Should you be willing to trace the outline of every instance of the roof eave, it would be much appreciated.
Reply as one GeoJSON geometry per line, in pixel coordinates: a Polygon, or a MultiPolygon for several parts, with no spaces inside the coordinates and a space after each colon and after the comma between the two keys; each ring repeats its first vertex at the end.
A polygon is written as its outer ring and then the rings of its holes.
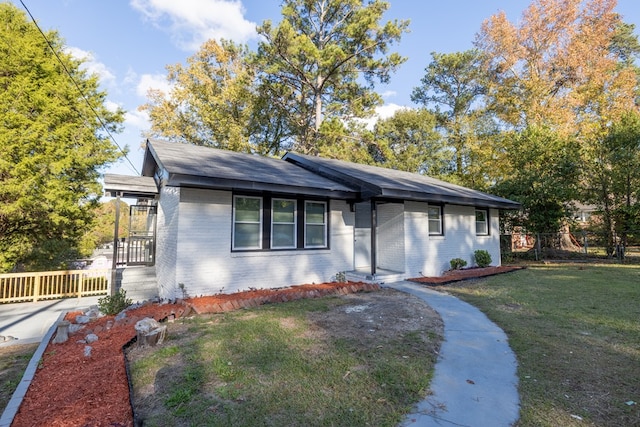
{"type": "Polygon", "coordinates": [[[178,174],[170,174],[166,185],[177,187],[197,188],[218,190],[235,191],[262,192],[270,192],[284,194],[313,196],[349,200],[357,198],[358,194],[357,192],[346,191],[335,189],[311,187],[307,186],[286,185],[243,180],[204,177],[178,174]]]}

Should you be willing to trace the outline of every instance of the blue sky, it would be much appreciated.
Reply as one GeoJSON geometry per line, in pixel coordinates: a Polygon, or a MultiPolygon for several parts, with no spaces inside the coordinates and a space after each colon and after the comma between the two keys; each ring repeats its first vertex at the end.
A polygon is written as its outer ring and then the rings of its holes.
{"type": "MultiPolygon", "coordinates": [[[[255,46],[256,41],[255,26],[267,19],[277,23],[280,19],[280,0],[23,0],[43,30],[57,30],[75,55],[87,58],[87,68],[100,75],[102,88],[108,92],[108,102],[121,107],[127,111],[124,133],[113,135],[120,146],[130,147],[129,159],[138,171],[141,169],[143,132],[148,126],[147,118],[136,109],[146,101],[146,90],[151,87],[164,88],[165,65],[186,62],[186,58],[195,53],[203,40],[222,37],[255,46]]],[[[384,96],[385,106],[379,111],[383,117],[401,106],[411,106],[410,93],[418,85],[433,51],[442,53],[462,51],[470,48],[483,20],[503,9],[511,22],[518,22],[525,8],[531,3],[526,0],[387,0],[391,6],[385,19],[410,19],[410,30],[394,48],[408,59],[387,85],[378,87],[378,92],[384,96]]],[[[636,0],[619,0],[617,10],[624,18],[624,22],[636,24],[636,34],[640,29],[640,3],[636,0]]],[[[124,158],[105,171],[110,173],[137,174],[124,158]]],[[[10,0],[23,11],[20,0],[10,0]]]]}

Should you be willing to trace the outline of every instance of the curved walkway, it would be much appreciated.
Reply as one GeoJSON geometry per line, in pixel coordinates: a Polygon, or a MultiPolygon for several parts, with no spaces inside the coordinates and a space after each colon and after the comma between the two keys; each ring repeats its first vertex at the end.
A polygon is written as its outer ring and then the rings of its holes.
{"type": "Polygon", "coordinates": [[[441,347],[430,389],[431,394],[414,408],[414,412],[408,415],[402,426],[407,427],[454,426],[477,427],[489,426],[496,427],[513,425],[519,417],[518,379],[516,374],[517,362],[514,354],[509,347],[506,334],[479,310],[451,295],[435,291],[418,284],[404,281],[393,283],[389,283],[385,286],[414,295],[422,299],[439,313],[444,323],[444,340],[441,347]]]}

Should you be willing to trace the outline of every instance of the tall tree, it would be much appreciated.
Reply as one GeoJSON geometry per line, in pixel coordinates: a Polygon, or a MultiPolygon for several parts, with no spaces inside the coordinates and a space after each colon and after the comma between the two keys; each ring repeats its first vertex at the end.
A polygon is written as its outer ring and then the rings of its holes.
{"type": "Polygon", "coordinates": [[[360,0],[283,0],[282,21],[276,26],[267,20],[258,28],[258,32],[264,39],[258,47],[258,58],[263,86],[267,93],[274,91],[276,96],[271,96],[272,102],[284,113],[285,125],[294,142],[293,148],[304,153],[318,154],[317,144],[323,120],[337,117],[346,118],[367,116],[382,100],[373,90],[376,81],[387,83],[391,75],[405,59],[396,53],[388,53],[390,46],[399,40],[408,27],[408,21],[390,21],[380,25],[381,18],[390,5],[382,0],[374,0],[364,3],[360,0]]]}
{"type": "Polygon", "coordinates": [[[481,53],[476,49],[468,51],[442,54],[433,52],[431,61],[426,68],[420,86],[415,87],[411,95],[412,101],[429,109],[437,115],[439,127],[447,139],[447,144],[454,154],[449,179],[463,185],[484,189],[488,184],[487,168],[490,164],[492,135],[495,127],[491,118],[487,113],[484,98],[486,91],[486,74],[481,66],[482,62],[481,53]]]}
{"type": "Polygon", "coordinates": [[[23,13],[10,3],[0,3],[0,117],[0,250],[0,272],[21,269],[43,269],[56,267],[72,256],[91,219],[93,206],[101,189],[98,181],[102,167],[120,157],[117,149],[101,130],[101,124],[94,111],[112,133],[118,131],[123,118],[123,111],[110,111],[105,107],[106,94],[98,89],[97,76],[89,76],[81,68],[82,62],[63,52],[64,43],[56,32],[45,32],[46,36],[64,64],[64,69],[42,35],[23,13]],[[69,71],[82,93],[67,74],[65,68],[69,71]]]}
{"type": "Polygon", "coordinates": [[[427,174],[433,177],[444,177],[451,162],[451,153],[445,147],[444,141],[436,129],[436,116],[425,109],[403,109],[397,111],[393,116],[386,119],[379,120],[374,127],[373,136],[375,143],[374,159],[377,165],[394,169],[427,174]]]}
{"type": "Polygon", "coordinates": [[[265,151],[257,144],[252,144],[252,120],[256,99],[254,80],[255,74],[248,60],[249,51],[247,47],[227,40],[208,40],[201,47],[199,51],[187,60],[187,65],[177,64],[167,66],[167,80],[171,87],[170,93],[166,94],[159,90],[151,89],[148,94],[149,102],[139,108],[149,112],[152,127],[146,135],[152,137],[161,137],[171,141],[210,146],[244,152],[265,151]]]}
{"type": "Polygon", "coordinates": [[[621,67],[620,57],[612,47],[612,43],[620,27],[620,16],[614,12],[616,0],[534,0],[526,10],[518,27],[508,21],[504,12],[494,15],[483,23],[476,45],[484,54],[486,68],[490,78],[487,92],[491,105],[505,124],[517,129],[523,129],[529,126],[547,126],[563,135],[580,134],[583,139],[598,126],[634,106],[635,72],[629,67],[621,67]]]}
{"type": "Polygon", "coordinates": [[[619,120],[611,125],[607,134],[597,146],[592,155],[592,162],[586,166],[593,174],[588,181],[586,200],[599,206],[602,219],[602,226],[608,254],[613,255],[616,242],[615,235],[619,236],[622,244],[626,245],[629,236],[633,234],[640,235],[640,224],[639,220],[640,208],[640,114],[636,111],[630,111],[619,120]]]}
{"type": "MultiPolygon", "coordinates": [[[[483,22],[476,44],[483,54],[487,79],[487,98],[490,106],[504,128],[518,132],[541,129],[558,141],[557,148],[563,156],[539,157],[530,160],[545,162],[538,165],[541,171],[563,171],[567,165],[574,164],[583,172],[579,185],[589,188],[595,186],[588,183],[603,172],[594,169],[605,167],[596,160],[610,124],[617,121],[625,112],[636,109],[635,102],[637,83],[635,70],[626,59],[634,49],[629,42],[628,34],[618,14],[614,12],[616,0],[534,0],[524,13],[518,25],[510,23],[502,12],[483,22]]],[[[545,180],[548,193],[576,197],[572,188],[576,182],[558,175],[556,180],[545,180]]],[[[518,157],[529,158],[529,152],[536,152],[539,136],[537,131],[521,141],[532,146],[519,144],[518,151],[506,151],[508,160],[518,157]]],[[[510,161],[511,169],[504,172],[505,182],[526,182],[527,172],[519,162],[510,161]]],[[[519,186],[524,193],[514,196],[531,212],[536,210],[535,200],[529,198],[527,186],[519,186]]],[[[553,215],[554,209],[549,209],[548,224],[556,223],[553,215]]]]}

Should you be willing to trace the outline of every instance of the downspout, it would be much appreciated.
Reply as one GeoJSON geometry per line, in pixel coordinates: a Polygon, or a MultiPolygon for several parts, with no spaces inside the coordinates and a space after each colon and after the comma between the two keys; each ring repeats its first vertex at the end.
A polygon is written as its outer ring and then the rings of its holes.
{"type": "Polygon", "coordinates": [[[371,275],[375,277],[376,273],[377,247],[377,206],[375,200],[371,198],[371,275]]]}
{"type": "Polygon", "coordinates": [[[115,290],[116,286],[117,270],[118,246],[119,235],[118,233],[119,229],[120,209],[120,198],[122,194],[120,191],[116,196],[115,224],[114,229],[113,254],[112,265],[111,280],[109,292],[111,296],[115,295],[116,291],[115,290]]]}

